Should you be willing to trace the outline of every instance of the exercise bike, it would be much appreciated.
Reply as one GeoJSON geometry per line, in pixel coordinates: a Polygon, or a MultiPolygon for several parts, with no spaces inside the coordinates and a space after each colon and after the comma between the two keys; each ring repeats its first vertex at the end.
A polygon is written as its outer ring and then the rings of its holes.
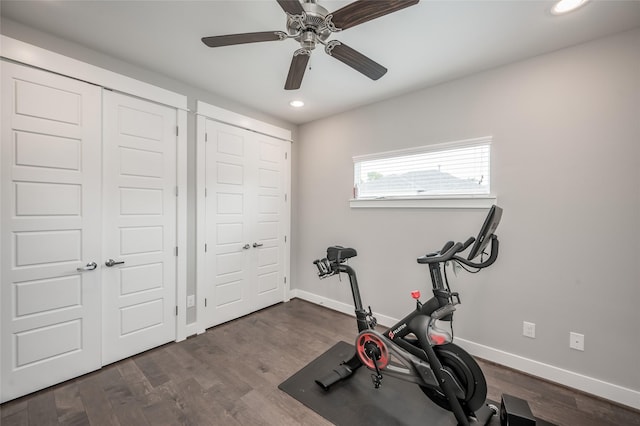
{"type": "Polygon", "coordinates": [[[429,266],[433,297],[422,304],[419,291],[412,292],[417,308],[383,333],[376,330],[377,321],[369,307],[368,311],[363,308],[355,270],[344,262],[357,255],[356,249],[339,246],[328,247],[326,258],[314,261],[321,279],[346,272],[350,282],[359,334],[355,343],[355,355],[315,382],[327,391],[334,384],[350,377],[363,365],[372,371],[371,377],[375,388],[379,388],[385,375],[394,377],[417,384],[424,393],[437,405],[453,413],[459,425],[486,424],[498,411],[497,407],[486,403],[487,385],[480,367],[470,355],[453,342],[452,318],[457,305],[461,303],[459,293],[450,291],[446,271],[447,262],[454,262],[467,268],[474,268],[478,271],[493,264],[497,258],[499,246],[498,239],[494,232],[498,225],[502,214],[502,208],[493,205],[477,237],[471,237],[464,243],[448,241],[441,250],[419,257],[416,262],[429,266]],[[483,260],[485,248],[489,243],[492,247],[487,259],[483,260]],[[475,242],[466,259],[459,255],[475,242]],[[482,253],[479,263],[473,260],[482,253]]]}

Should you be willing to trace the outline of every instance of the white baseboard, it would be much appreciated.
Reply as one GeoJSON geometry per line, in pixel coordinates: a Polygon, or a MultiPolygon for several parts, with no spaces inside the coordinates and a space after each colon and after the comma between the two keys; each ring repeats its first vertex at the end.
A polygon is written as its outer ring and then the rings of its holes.
{"type": "Polygon", "coordinates": [[[561,368],[480,344],[463,339],[457,338],[454,342],[473,355],[532,375],[615,402],[624,405],[640,410],[640,392],[561,368]]]}
{"type": "MultiPolygon", "coordinates": [[[[606,399],[614,402],[640,410],[640,392],[567,370],[487,346],[463,339],[456,338],[455,343],[462,347],[472,355],[525,373],[606,399]]],[[[290,293],[291,298],[299,298],[349,315],[354,316],[354,309],[352,305],[341,302],[298,289],[293,289],[290,293]]],[[[373,312],[380,324],[391,326],[400,320],[373,312]]]]}

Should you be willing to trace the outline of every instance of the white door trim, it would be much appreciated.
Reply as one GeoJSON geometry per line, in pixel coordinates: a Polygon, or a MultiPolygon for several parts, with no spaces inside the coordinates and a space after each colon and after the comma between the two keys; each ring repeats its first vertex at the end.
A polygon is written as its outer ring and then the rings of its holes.
{"type": "Polygon", "coordinates": [[[187,221],[188,213],[187,200],[187,112],[178,108],[177,113],[178,133],[176,158],[177,166],[177,210],[176,214],[177,226],[176,228],[178,253],[176,269],[176,285],[177,287],[176,302],[178,306],[176,338],[178,342],[184,340],[190,335],[194,334],[195,330],[189,330],[194,327],[195,322],[190,325],[187,324],[187,221]]]}
{"type": "Polygon", "coordinates": [[[201,115],[197,115],[196,118],[196,219],[196,312],[197,334],[201,334],[206,331],[205,310],[205,302],[204,298],[200,296],[206,293],[205,281],[206,273],[205,263],[206,257],[205,249],[206,239],[206,192],[206,149],[205,145],[206,123],[207,118],[201,115]]]}
{"type": "Polygon", "coordinates": [[[201,101],[197,101],[196,112],[198,116],[202,115],[214,120],[237,127],[263,134],[287,141],[291,142],[292,138],[291,131],[248,117],[242,115],[225,109],[208,104],[201,101]]]}
{"type": "MultiPolygon", "coordinates": [[[[286,141],[291,142],[291,131],[266,123],[202,102],[198,100],[196,115],[196,292],[197,334],[205,333],[206,329],[206,318],[203,314],[205,307],[205,301],[202,295],[206,294],[205,280],[206,276],[205,260],[206,228],[206,202],[205,198],[206,182],[206,149],[205,145],[206,131],[206,120],[210,119],[237,127],[264,134],[286,141]]],[[[284,216],[287,225],[285,229],[287,240],[285,247],[284,264],[284,274],[286,278],[284,289],[283,300],[287,302],[290,298],[290,282],[291,202],[291,149],[290,144],[286,148],[287,158],[285,168],[285,180],[284,187],[287,192],[287,198],[284,216]]]]}
{"type": "Polygon", "coordinates": [[[115,73],[39,47],[2,35],[0,35],[0,56],[21,63],[71,77],[104,87],[114,89],[135,96],[180,109],[187,110],[187,97],[171,91],[115,73]]]}
{"type": "Polygon", "coordinates": [[[177,205],[178,256],[177,271],[177,299],[178,307],[176,341],[183,340],[194,331],[194,324],[186,325],[187,299],[187,147],[187,97],[183,95],[65,56],[0,34],[0,57],[90,83],[172,107],[177,108],[178,136],[178,143],[176,156],[178,196],[177,205]]]}

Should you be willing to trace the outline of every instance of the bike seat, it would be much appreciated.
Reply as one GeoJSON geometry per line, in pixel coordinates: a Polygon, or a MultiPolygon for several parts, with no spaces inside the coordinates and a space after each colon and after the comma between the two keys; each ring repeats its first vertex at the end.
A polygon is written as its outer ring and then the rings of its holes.
{"type": "Polygon", "coordinates": [[[338,260],[339,261],[348,259],[357,256],[356,250],[352,248],[347,248],[340,246],[332,246],[327,249],[327,259],[330,261],[334,261],[338,260]]]}

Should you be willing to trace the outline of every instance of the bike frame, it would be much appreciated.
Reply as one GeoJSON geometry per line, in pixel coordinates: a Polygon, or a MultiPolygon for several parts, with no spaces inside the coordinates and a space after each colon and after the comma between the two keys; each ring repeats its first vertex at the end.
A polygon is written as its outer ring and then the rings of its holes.
{"type": "MultiPolygon", "coordinates": [[[[469,420],[457,398],[464,398],[465,391],[448,370],[444,369],[435,352],[434,347],[428,338],[428,331],[432,321],[439,319],[446,321],[452,321],[453,306],[460,303],[458,294],[450,292],[444,283],[440,261],[425,261],[419,263],[428,263],[431,277],[433,297],[423,303],[416,299],[416,309],[381,334],[374,329],[377,323],[371,312],[364,309],[361,298],[355,270],[337,259],[334,273],[346,273],[349,278],[359,334],[365,332],[374,336],[385,344],[391,354],[402,363],[402,366],[389,363],[384,369],[384,373],[402,380],[441,390],[449,401],[452,411],[460,425],[469,425],[469,420]],[[409,339],[409,335],[414,335],[416,339],[409,339]]],[[[474,263],[456,256],[451,258],[472,267],[484,268],[496,261],[498,250],[498,237],[492,236],[491,254],[488,260],[480,263],[474,263]]],[[[347,377],[363,365],[356,353],[351,359],[343,363],[348,371],[340,373],[334,370],[342,378],[347,377]]],[[[492,416],[491,410],[486,405],[476,412],[476,418],[486,420],[492,416]]],[[[377,387],[381,378],[378,371],[377,387]]],[[[322,387],[326,386],[317,380],[322,387]]]]}
{"type": "MultiPolygon", "coordinates": [[[[450,296],[444,296],[449,293],[444,288],[439,264],[430,265],[432,277],[439,277],[432,281],[434,297],[423,304],[418,302],[415,310],[381,334],[374,330],[375,323],[370,312],[364,311],[355,272],[349,265],[341,264],[337,266],[339,272],[347,273],[349,277],[354,303],[357,322],[359,332],[367,331],[374,334],[386,344],[391,354],[401,361],[403,366],[390,364],[384,369],[384,373],[393,377],[420,385],[441,389],[450,401],[453,413],[460,424],[468,424],[467,417],[457,399],[464,397],[464,391],[450,373],[444,369],[427,337],[428,328],[432,319],[431,315],[438,309],[450,304],[450,296]],[[419,343],[419,347],[405,339],[411,334],[415,335],[419,343]]],[[[354,354],[354,358],[344,363],[354,370],[362,365],[358,357],[354,354]]],[[[449,314],[449,320],[453,316],[449,314]]]]}

